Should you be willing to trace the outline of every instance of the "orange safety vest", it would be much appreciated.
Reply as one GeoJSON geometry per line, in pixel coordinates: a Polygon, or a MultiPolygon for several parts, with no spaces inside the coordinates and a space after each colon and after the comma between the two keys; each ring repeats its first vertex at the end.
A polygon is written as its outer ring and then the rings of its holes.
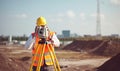
{"type": "MultiPolygon", "coordinates": [[[[34,60],[33,66],[37,66],[38,64],[39,59],[43,50],[43,47],[40,47],[44,45],[45,44],[39,44],[37,43],[41,40],[40,39],[36,33],[35,35],[35,42],[34,46],[32,50],[32,56],[33,54],[32,60],[35,56],[35,62],[34,60]],[[38,51],[36,55],[35,52],[37,51],[36,48],[38,48],[38,51]]],[[[51,57],[52,55],[53,59],[54,59],[53,53],[50,57],[50,52],[52,52],[51,49],[55,50],[53,49],[55,48],[51,47],[51,45],[54,46],[51,44],[46,44],[44,53],[42,63],[40,66],[42,66],[44,64],[49,65],[53,65],[53,62],[51,57]],[[50,48],[50,51],[47,49],[50,48]],[[47,47],[48,46],[50,47],[47,47]]],[[[55,32],[50,32],[49,36],[47,40],[50,40],[54,33],[55,32]]]]}

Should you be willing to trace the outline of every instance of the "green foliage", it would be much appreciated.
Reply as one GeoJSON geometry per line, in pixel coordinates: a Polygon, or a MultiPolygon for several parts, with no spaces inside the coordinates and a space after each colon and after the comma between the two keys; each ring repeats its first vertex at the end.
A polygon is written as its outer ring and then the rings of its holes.
{"type": "Polygon", "coordinates": [[[29,38],[28,37],[24,36],[14,36],[13,35],[12,40],[24,41],[25,41],[29,38]]]}
{"type": "MultiPolygon", "coordinates": [[[[29,38],[26,36],[12,36],[12,40],[25,41],[29,38]]],[[[0,36],[0,41],[8,41],[9,37],[10,36],[0,36]]]]}

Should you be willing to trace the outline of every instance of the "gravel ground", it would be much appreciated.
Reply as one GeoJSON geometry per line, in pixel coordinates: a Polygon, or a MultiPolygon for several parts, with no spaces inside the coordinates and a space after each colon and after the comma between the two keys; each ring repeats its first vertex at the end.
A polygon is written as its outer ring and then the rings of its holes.
{"type": "MultiPolygon", "coordinates": [[[[61,50],[57,50],[56,53],[56,55],[59,61],[60,65],[62,71],[95,71],[95,68],[101,65],[106,61],[110,58],[104,57],[96,56],[88,54],[84,54],[84,53],[82,54],[77,52],[67,51],[61,50]]],[[[27,50],[21,47],[15,46],[9,46],[11,47],[5,46],[0,46],[0,71],[28,71],[30,66],[31,60],[31,50],[27,50]]]]}

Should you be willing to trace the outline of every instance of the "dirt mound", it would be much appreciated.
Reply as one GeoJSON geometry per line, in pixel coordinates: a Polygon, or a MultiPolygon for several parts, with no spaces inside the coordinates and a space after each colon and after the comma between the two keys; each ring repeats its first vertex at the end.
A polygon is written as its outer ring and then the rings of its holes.
{"type": "Polygon", "coordinates": [[[92,52],[92,53],[100,55],[110,56],[114,56],[120,52],[120,41],[116,40],[109,40],[107,41],[103,41],[103,45],[101,42],[102,46],[101,44],[100,48],[98,44],[98,48],[92,52]]]}
{"type": "Polygon", "coordinates": [[[70,44],[69,44],[62,49],[68,50],[79,51],[85,50],[83,51],[87,50],[92,49],[96,47],[101,43],[103,42],[100,40],[76,40],[74,41],[70,44]]]}
{"type": "Polygon", "coordinates": [[[67,50],[69,50],[82,52],[86,52],[93,53],[98,55],[102,55],[113,56],[120,52],[120,41],[118,40],[76,40],[74,41],[70,44],[69,44],[62,49],[67,50]]]}
{"type": "Polygon", "coordinates": [[[0,71],[28,71],[28,69],[30,65],[30,63],[28,62],[30,59],[29,55],[26,53],[27,54],[23,53],[19,53],[17,54],[15,53],[11,53],[14,51],[19,52],[15,50],[20,48],[14,48],[16,49],[12,48],[9,48],[1,46],[0,47],[0,71]]]}
{"type": "Polygon", "coordinates": [[[10,58],[6,57],[6,55],[0,53],[0,71],[24,71],[28,70],[24,67],[24,63],[18,60],[17,60],[10,58]]]}
{"type": "Polygon", "coordinates": [[[120,71],[120,52],[119,54],[113,57],[109,60],[99,67],[97,71],[120,71]]]}

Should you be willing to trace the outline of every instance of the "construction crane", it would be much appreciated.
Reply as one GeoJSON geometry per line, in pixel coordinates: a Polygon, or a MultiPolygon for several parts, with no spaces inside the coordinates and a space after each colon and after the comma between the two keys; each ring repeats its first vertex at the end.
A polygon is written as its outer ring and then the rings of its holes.
{"type": "Polygon", "coordinates": [[[96,34],[98,38],[101,36],[101,21],[100,8],[100,2],[101,1],[97,0],[97,16],[96,17],[97,19],[96,24],[97,22],[96,29],[96,34]]]}

